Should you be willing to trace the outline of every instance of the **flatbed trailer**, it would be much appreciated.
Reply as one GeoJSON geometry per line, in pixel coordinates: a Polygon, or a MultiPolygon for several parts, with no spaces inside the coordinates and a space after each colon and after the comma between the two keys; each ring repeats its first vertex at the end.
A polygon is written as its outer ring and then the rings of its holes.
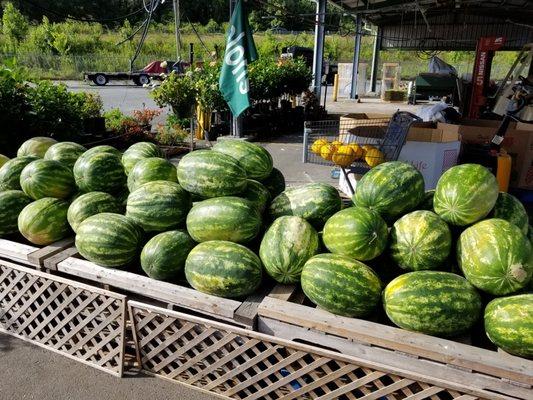
{"type": "Polygon", "coordinates": [[[115,80],[125,80],[132,81],[135,85],[142,86],[148,84],[153,80],[164,80],[160,73],[149,73],[142,71],[140,72],[86,72],[84,75],[84,79],[94,82],[97,86],[104,86],[109,82],[115,80]]]}

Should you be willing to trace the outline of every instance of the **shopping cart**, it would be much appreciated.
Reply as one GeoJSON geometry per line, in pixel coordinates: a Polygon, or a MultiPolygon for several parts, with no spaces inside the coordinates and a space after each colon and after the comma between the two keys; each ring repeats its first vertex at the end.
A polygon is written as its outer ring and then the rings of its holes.
{"type": "Polygon", "coordinates": [[[356,150],[357,145],[364,150],[360,154],[357,159],[348,166],[341,166],[340,169],[344,175],[352,194],[353,188],[348,178],[349,173],[362,175],[376,165],[382,162],[397,160],[406,139],[411,124],[422,120],[410,112],[398,111],[390,118],[375,118],[359,120],[351,119],[316,121],[306,121],[304,127],[303,162],[324,165],[336,165],[335,160],[327,159],[327,154],[322,154],[318,151],[313,151],[313,144],[321,138],[329,143],[336,141],[345,145],[352,145],[356,150]]]}

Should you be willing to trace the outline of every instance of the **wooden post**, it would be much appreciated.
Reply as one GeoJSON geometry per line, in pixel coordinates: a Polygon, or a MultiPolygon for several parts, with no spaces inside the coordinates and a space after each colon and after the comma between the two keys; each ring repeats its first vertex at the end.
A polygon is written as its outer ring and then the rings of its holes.
{"type": "Polygon", "coordinates": [[[339,78],[338,74],[335,74],[334,76],[333,95],[333,101],[336,102],[337,102],[338,98],[339,82],[339,78]]]}

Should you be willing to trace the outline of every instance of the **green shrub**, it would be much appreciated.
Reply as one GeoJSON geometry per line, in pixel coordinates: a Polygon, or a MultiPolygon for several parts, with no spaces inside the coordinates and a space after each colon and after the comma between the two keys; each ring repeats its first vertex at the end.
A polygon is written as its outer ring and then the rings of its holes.
{"type": "Polygon", "coordinates": [[[179,75],[174,72],[172,72],[161,84],[151,92],[151,96],[159,107],[163,107],[170,106],[172,110],[179,118],[185,118],[190,116],[192,108],[195,104],[197,92],[194,81],[191,74],[179,75]]]}

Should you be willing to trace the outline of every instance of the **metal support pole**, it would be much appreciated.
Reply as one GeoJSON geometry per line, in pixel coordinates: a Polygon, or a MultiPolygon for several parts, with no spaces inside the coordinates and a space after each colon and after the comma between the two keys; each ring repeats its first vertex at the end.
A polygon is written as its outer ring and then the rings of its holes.
{"type": "Polygon", "coordinates": [[[175,23],[175,28],[176,50],[176,57],[177,57],[176,61],[181,61],[181,49],[180,28],[180,11],[179,0],[173,0],[173,7],[175,23]]]}
{"type": "MultiPolygon", "coordinates": [[[[235,118],[232,114],[232,121],[230,131],[231,129],[231,134],[235,137],[243,137],[242,126],[243,125],[242,116],[236,117],[235,118]]],[[[229,18],[230,22],[233,12],[233,11],[237,2],[237,0],[230,0],[229,3],[229,12],[230,10],[229,18]]]]}
{"type": "Polygon", "coordinates": [[[371,76],[370,81],[371,79],[370,92],[376,92],[376,85],[378,72],[379,58],[382,40],[382,28],[378,26],[374,44],[372,57],[371,72],[371,76]]]}
{"type": "Polygon", "coordinates": [[[362,19],[360,14],[357,14],[356,19],[356,27],[354,48],[354,52],[352,70],[352,75],[350,93],[350,99],[358,99],[359,95],[358,94],[357,82],[358,78],[359,62],[361,45],[362,31],[362,19]]]}
{"type": "Polygon", "coordinates": [[[333,95],[333,101],[336,102],[337,102],[338,98],[339,84],[339,78],[338,73],[334,75],[333,95]]]}
{"type": "Polygon", "coordinates": [[[194,43],[189,43],[189,62],[191,70],[195,69],[194,68],[194,43]]]}
{"type": "Polygon", "coordinates": [[[313,70],[313,81],[312,85],[313,91],[317,98],[321,99],[321,85],[323,65],[323,59],[325,35],[325,17],[327,0],[315,0],[316,4],[315,30],[314,47],[313,70]]]}

